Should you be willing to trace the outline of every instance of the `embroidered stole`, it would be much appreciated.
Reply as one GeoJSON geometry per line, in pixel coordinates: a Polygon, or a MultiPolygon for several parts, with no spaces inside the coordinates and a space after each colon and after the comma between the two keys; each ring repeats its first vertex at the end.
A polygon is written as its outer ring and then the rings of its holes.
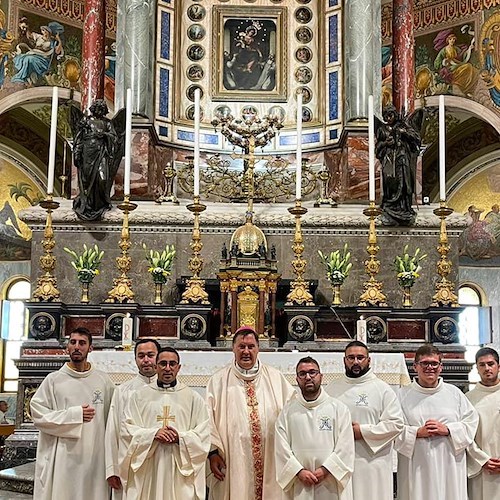
{"type": "Polygon", "coordinates": [[[255,500],[262,500],[263,486],[263,454],[262,431],[257,399],[256,394],[255,385],[253,381],[244,381],[245,389],[246,393],[247,409],[249,417],[253,459],[254,467],[254,484],[255,500]]]}

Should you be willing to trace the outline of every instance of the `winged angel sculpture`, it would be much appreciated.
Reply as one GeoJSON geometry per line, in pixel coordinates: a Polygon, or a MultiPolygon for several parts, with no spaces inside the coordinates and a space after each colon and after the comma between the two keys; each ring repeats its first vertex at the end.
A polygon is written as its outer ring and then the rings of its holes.
{"type": "Polygon", "coordinates": [[[380,160],[382,169],[382,185],[383,191],[381,207],[383,212],[381,216],[382,223],[386,225],[410,226],[415,222],[416,213],[412,206],[416,188],[416,165],[420,150],[421,141],[420,132],[426,110],[421,108],[408,117],[403,117],[399,114],[394,106],[390,104],[383,109],[383,122],[375,118],[376,147],[375,151],[376,157],[380,160]]]}
{"type": "Polygon", "coordinates": [[[112,208],[110,194],[117,171],[125,151],[125,128],[126,110],[121,108],[112,120],[106,117],[108,110],[105,100],[97,100],[89,107],[89,115],[84,115],[78,107],[72,105],[70,109],[70,124],[74,138],[73,151],[74,164],[78,170],[78,177],[79,193],[73,203],[73,209],[79,218],[86,221],[101,220],[104,213],[112,208]]]}

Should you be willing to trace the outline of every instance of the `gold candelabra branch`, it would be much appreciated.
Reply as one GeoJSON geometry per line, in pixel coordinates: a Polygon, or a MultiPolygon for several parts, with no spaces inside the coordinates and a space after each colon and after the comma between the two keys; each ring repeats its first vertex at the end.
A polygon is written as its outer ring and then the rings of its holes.
{"type": "Polygon", "coordinates": [[[118,246],[121,250],[121,255],[116,258],[117,267],[121,275],[113,280],[114,287],[108,293],[108,298],[105,302],[124,303],[133,302],[135,295],[132,289],[132,285],[131,280],[128,276],[131,266],[131,258],[129,254],[129,250],[131,246],[129,226],[129,213],[137,208],[137,204],[130,202],[130,197],[125,195],[123,203],[119,204],[118,207],[124,214],[120,241],[118,246]]]}
{"type": "Polygon", "coordinates": [[[45,273],[37,279],[37,287],[32,296],[33,300],[44,302],[56,301],[60,297],[60,293],[57,287],[57,278],[52,274],[55,269],[56,263],[56,258],[53,254],[53,250],[55,245],[54,233],[52,223],[52,212],[59,207],[59,203],[53,200],[52,196],[48,195],[45,200],[40,201],[40,206],[47,211],[47,215],[42,244],[45,253],[39,257],[40,266],[45,273]]]}
{"type": "Polygon", "coordinates": [[[440,258],[437,264],[437,272],[440,277],[435,286],[436,292],[433,297],[432,307],[447,306],[458,307],[458,298],[454,291],[455,287],[454,283],[447,278],[451,272],[452,264],[448,258],[448,254],[450,250],[446,226],[446,217],[453,213],[453,209],[446,206],[446,202],[442,201],[439,208],[434,209],[434,214],[441,219],[440,226],[440,230],[439,243],[437,247],[440,258]]]}
{"type": "Polygon", "coordinates": [[[292,262],[293,273],[297,276],[291,283],[291,288],[290,292],[287,296],[287,300],[285,305],[289,306],[296,305],[315,306],[313,297],[309,290],[309,283],[303,277],[307,262],[302,256],[304,249],[303,237],[301,227],[301,218],[308,210],[301,205],[301,200],[296,200],[295,206],[288,209],[291,214],[295,216],[295,227],[294,240],[292,247],[295,257],[292,262]]]}
{"type": "Polygon", "coordinates": [[[380,262],[377,257],[378,252],[380,248],[377,244],[377,238],[375,222],[375,218],[381,213],[381,209],[375,206],[375,202],[370,200],[370,206],[363,211],[364,215],[370,218],[369,233],[367,251],[369,258],[364,263],[366,272],[369,276],[369,280],[364,282],[364,290],[360,297],[359,306],[378,306],[383,307],[387,306],[385,294],[383,292],[383,283],[377,280],[376,277],[380,270],[380,262]]]}
{"type": "Polygon", "coordinates": [[[182,295],[180,303],[185,304],[194,303],[209,304],[208,298],[208,294],[205,290],[205,281],[199,278],[203,267],[203,260],[201,256],[201,251],[203,247],[200,230],[199,221],[199,216],[207,207],[200,203],[200,197],[196,195],[193,199],[193,203],[187,206],[188,210],[194,214],[194,219],[192,237],[190,245],[192,251],[192,255],[188,264],[189,268],[192,273],[192,277],[188,280],[186,288],[182,295]]]}

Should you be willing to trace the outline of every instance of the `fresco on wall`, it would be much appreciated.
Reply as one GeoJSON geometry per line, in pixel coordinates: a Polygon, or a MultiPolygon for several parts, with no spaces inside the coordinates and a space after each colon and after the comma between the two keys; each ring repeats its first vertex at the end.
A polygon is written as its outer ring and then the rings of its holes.
{"type": "Polygon", "coordinates": [[[21,210],[37,204],[42,198],[41,191],[31,178],[9,161],[0,156],[0,176],[2,180],[0,184],[0,260],[29,260],[31,252],[31,231],[27,225],[18,218],[17,214],[21,210]]]}

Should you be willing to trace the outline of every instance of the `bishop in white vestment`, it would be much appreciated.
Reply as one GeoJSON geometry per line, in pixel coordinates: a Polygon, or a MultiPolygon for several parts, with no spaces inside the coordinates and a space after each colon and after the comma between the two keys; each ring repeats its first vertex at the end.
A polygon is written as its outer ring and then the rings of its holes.
{"type": "Polygon", "coordinates": [[[308,357],[300,360],[297,366],[297,379],[301,392],[284,407],[276,423],[276,442],[275,447],[277,480],[289,500],[349,500],[353,499],[351,480],[354,463],[354,442],[350,414],[348,408],[341,402],[327,394],[321,387],[321,375],[318,363],[312,358],[308,357]]]}
{"type": "Polygon", "coordinates": [[[190,388],[175,379],[180,366],[177,352],[170,348],[163,348],[159,353],[157,363],[158,381],[149,385],[142,390],[135,391],[130,397],[125,413],[124,439],[128,442],[127,453],[120,467],[120,475],[126,479],[125,500],[150,500],[154,499],[191,500],[204,500],[206,495],[205,480],[205,464],[210,445],[210,436],[208,412],[205,402],[201,396],[190,388]]]}
{"type": "Polygon", "coordinates": [[[57,371],[47,375],[31,400],[31,413],[35,427],[40,431],[38,441],[34,488],[34,499],[42,500],[109,500],[109,490],[105,475],[105,452],[104,447],[105,425],[114,387],[108,375],[92,368],[86,359],[90,345],[85,334],[71,333],[68,348],[71,359],[70,363],[64,365],[57,371]],[[80,368],[84,371],[77,371],[70,366],[80,368]]]}
{"type": "Polygon", "coordinates": [[[346,346],[344,362],[346,373],[341,380],[335,380],[327,386],[326,392],[344,403],[349,409],[352,419],[355,438],[355,463],[352,481],[354,498],[366,500],[393,500],[393,442],[403,429],[404,422],[401,407],[394,390],[374,374],[370,368],[370,359],[367,347],[359,341],[354,341],[346,346]]]}
{"type": "Polygon", "coordinates": [[[398,471],[398,499],[403,500],[467,500],[467,478],[466,449],[473,442],[478,423],[477,412],[461,391],[453,385],[446,383],[438,376],[442,370],[440,353],[435,347],[426,345],[416,350],[415,367],[418,377],[412,384],[401,389],[399,397],[405,419],[404,430],[396,440],[395,446],[399,454],[398,471]],[[424,348],[423,353],[418,351],[424,348]]]}
{"type": "Polygon", "coordinates": [[[211,500],[281,500],[283,492],[276,480],[274,449],[274,426],[277,418],[285,403],[296,393],[279,371],[258,361],[258,340],[254,331],[243,326],[233,337],[233,351],[235,355],[235,361],[214,374],[207,385],[207,398],[211,423],[211,444],[210,461],[212,474],[207,478],[211,500]]]}
{"type": "Polygon", "coordinates": [[[119,464],[123,461],[126,450],[126,444],[120,438],[121,429],[123,422],[125,408],[131,395],[134,391],[145,387],[150,383],[156,381],[156,359],[160,346],[156,340],[144,338],[138,340],[134,347],[135,360],[139,372],[137,376],[118,386],[115,390],[110,408],[106,427],[105,442],[106,477],[112,489],[112,500],[121,500],[126,478],[119,478],[119,464]]]}
{"type": "Polygon", "coordinates": [[[467,457],[469,480],[469,500],[500,500],[500,389],[498,353],[490,348],[482,348],[476,354],[476,364],[481,380],[466,396],[479,413],[479,424],[474,443],[467,449],[467,457]]]}

